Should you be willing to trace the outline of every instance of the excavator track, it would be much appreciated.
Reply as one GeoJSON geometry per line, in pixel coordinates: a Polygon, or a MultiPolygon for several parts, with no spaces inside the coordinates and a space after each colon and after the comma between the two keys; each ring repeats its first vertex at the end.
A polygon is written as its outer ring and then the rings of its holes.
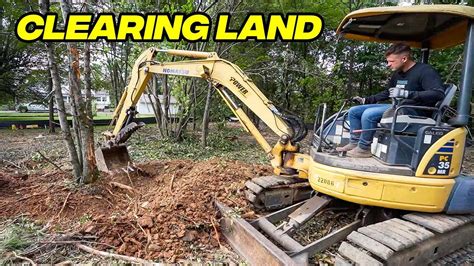
{"type": "Polygon", "coordinates": [[[359,228],[347,236],[346,240],[341,243],[336,256],[336,265],[418,265],[432,263],[436,265],[440,264],[469,262],[469,257],[474,255],[474,215],[452,215],[417,213],[410,213],[398,218],[390,219],[382,222],[359,228]]]}
{"type": "Polygon", "coordinates": [[[431,265],[435,266],[450,265],[473,265],[474,263],[474,241],[462,248],[457,250],[454,252],[446,256],[431,263],[431,265]]]}
{"type": "Polygon", "coordinates": [[[253,204],[256,209],[274,210],[289,206],[306,199],[309,199],[311,195],[314,191],[306,180],[296,177],[271,175],[273,176],[265,176],[253,178],[245,183],[247,189],[245,192],[246,199],[253,204]]]}

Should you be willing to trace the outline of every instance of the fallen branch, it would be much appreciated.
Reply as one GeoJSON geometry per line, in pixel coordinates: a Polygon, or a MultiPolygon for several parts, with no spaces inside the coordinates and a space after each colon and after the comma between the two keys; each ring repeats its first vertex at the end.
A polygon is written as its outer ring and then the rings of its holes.
{"type": "Polygon", "coordinates": [[[30,259],[26,257],[21,256],[17,255],[13,250],[13,254],[16,258],[24,260],[29,262],[31,265],[36,266],[37,264],[33,261],[30,259]]]}
{"type": "Polygon", "coordinates": [[[114,198],[116,195],[112,193],[113,192],[109,190],[111,189],[107,188],[106,189],[114,198]]]}
{"type": "Polygon", "coordinates": [[[145,260],[138,258],[121,255],[111,253],[97,250],[85,245],[79,244],[75,244],[76,247],[82,250],[92,254],[104,257],[114,258],[116,259],[123,260],[134,263],[147,264],[151,264],[154,262],[145,260]]]}
{"type": "Polygon", "coordinates": [[[49,163],[54,166],[54,167],[60,171],[62,171],[63,173],[63,171],[58,165],[53,162],[38,150],[36,152],[44,159],[49,163]]]}
{"type": "Polygon", "coordinates": [[[22,201],[28,199],[32,197],[38,196],[43,194],[48,190],[44,190],[38,193],[31,194],[23,197],[17,200],[18,201],[22,201]]]}
{"type": "Polygon", "coordinates": [[[3,159],[2,158],[3,162],[5,162],[19,169],[21,169],[23,168],[18,165],[10,161],[3,159]]]}
{"type": "Polygon", "coordinates": [[[41,241],[38,243],[47,244],[45,245],[56,244],[54,245],[63,244],[79,244],[86,243],[98,245],[102,245],[107,246],[107,247],[112,249],[116,249],[117,248],[113,246],[105,243],[91,241],[79,240],[50,240],[48,241],[41,241]]]}
{"type": "Polygon", "coordinates": [[[63,204],[61,209],[57,215],[58,218],[60,218],[60,216],[66,205],[69,197],[71,194],[71,192],[69,192],[63,204]]]}
{"type": "Polygon", "coordinates": [[[219,245],[219,247],[222,247],[220,240],[220,235],[214,222],[214,217],[211,216],[211,223],[214,229],[216,235],[216,239],[219,245]]]}
{"type": "Polygon", "coordinates": [[[17,189],[16,192],[22,191],[25,190],[32,190],[32,189],[40,186],[38,183],[37,185],[29,186],[17,189]]]}
{"type": "Polygon", "coordinates": [[[127,175],[131,186],[135,186],[134,185],[130,176],[130,170],[129,172],[130,167],[130,163],[129,161],[127,165],[127,169],[126,173],[127,175]]]}
{"type": "Polygon", "coordinates": [[[137,191],[133,188],[129,186],[116,182],[110,182],[109,184],[113,186],[118,187],[123,189],[128,190],[133,193],[137,193],[137,191]]]}

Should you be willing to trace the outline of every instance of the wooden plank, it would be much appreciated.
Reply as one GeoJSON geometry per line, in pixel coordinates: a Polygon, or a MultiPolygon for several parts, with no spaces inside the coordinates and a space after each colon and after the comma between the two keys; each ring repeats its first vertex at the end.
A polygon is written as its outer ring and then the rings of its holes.
{"type": "Polygon", "coordinates": [[[436,220],[430,218],[419,214],[410,213],[402,216],[403,219],[410,221],[425,227],[439,233],[443,233],[447,231],[449,231],[449,226],[436,220]]]}
{"type": "Polygon", "coordinates": [[[363,227],[356,230],[359,232],[383,244],[387,246],[396,251],[403,249],[406,245],[397,240],[387,236],[377,231],[367,227],[363,227]]]}
{"type": "Polygon", "coordinates": [[[411,231],[417,234],[418,235],[422,236],[423,239],[426,239],[435,235],[433,233],[425,228],[414,223],[409,222],[398,218],[394,218],[389,220],[393,222],[407,227],[411,231]]]}
{"type": "Polygon", "coordinates": [[[356,231],[353,231],[347,238],[348,240],[358,245],[381,258],[386,260],[387,259],[392,255],[394,254],[394,251],[388,247],[379,242],[372,239],[356,231]]]}
{"type": "Polygon", "coordinates": [[[372,266],[373,265],[382,266],[383,264],[366,253],[351,245],[347,242],[343,241],[340,246],[338,250],[339,254],[351,260],[357,264],[360,265],[368,265],[372,266]]]}

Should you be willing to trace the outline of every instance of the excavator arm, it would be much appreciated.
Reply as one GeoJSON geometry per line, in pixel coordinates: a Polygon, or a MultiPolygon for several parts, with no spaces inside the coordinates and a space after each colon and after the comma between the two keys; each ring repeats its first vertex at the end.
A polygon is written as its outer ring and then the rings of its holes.
{"type": "Polygon", "coordinates": [[[210,82],[229,107],[238,118],[243,127],[254,136],[258,143],[271,158],[271,162],[276,174],[294,174],[298,172],[301,177],[306,177],[308,160],[307,155],[298,153],[299,149],[298,142],[306,136],[306,130],[304,124],[297,117],[280,112],[271,101],[267,99],[252,81],[238,66],[220,58],[216,53],[200,52],[177,50],[158,50],[153,47],[142,53],[134,65],[130,82],[123,94],[119,103],[113,114],[113,121],[115,125],[113,132],[105,133],[109,146],[125,142],[131,134],[123,134],[132,131],[142,125],[132,124],[132,130],[130,126],[136,113],[136,105],[144,92],[148,82],[154,74],[192,77],[204,79],[210,82]],[[234,97],[238,99],[258,116],[273,132],[279,136],[279,141],[272,147],[235,100],[234,97]],[[162,63],[153,60],[158,52],[163,52],[171,55],[192,58],[192,60],[162,63]]]}

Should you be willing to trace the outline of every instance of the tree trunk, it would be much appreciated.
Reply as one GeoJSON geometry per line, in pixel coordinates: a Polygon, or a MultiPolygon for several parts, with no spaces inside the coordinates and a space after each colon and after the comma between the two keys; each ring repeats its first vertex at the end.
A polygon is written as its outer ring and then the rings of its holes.
{"type": "MultiPolygon", "coordinates": [[[[90,47],[86,46],[87,53],[85,56],[85,68],[88,72],[86,75],[86,101],[84,101],[81,91],[80,71],[79,62],[79,52],[76,43],[68,42],[67,45],[69,53],[69,86],[71,95],[73,96],[75,120],[77,121],[76,136],[81,156],[82,171],[80,176],[76,176],[76,180],[80,183],[89,183],[95,181],[97,173],[97,169],[95,161],[92,117],[91,98],[90,62],[90,47]]],[[[63,15],[66,19],[71,10],[69,0],[61,0],[61,8],[63,15]]]]}
{"type": "Polygon", "coordinates": [[[53,87],[53,83],[51,75],[51,72],[48,72],[48,90],[47,90],[49,97],[49,133],[55,133],[54,114],[54,106],[53,87]]]}
{"type": "Polygon", "coordinates": [[[203,117],[202,130],[201,141],[201,145],[203,148],[207,146],[207,140],[209,128],[209,118],[211,102],[211,98],[213,89],[212,87],[212,83],[209,83],[208,92],[207,91],[206,102],[203,117]]]}
{"type": "MultiPolygon", "coordinates": [[[[70,109],[72,117],[72,128],[74,133],[73,136],[77,145],[76,147],[78,155],[79,162],[81,170],[81,174],[82,172],[83,159],[82,152],[82,146],[83,148],[82,142],[80,126],[79,117],[79,107],[77,102],[78,98],[74,96],[73,88],[74,84],[72,71],[71,70],[71,66],[69,66],[69,73],[68,77],[69,83],[70,105],[71,107],[70,109]]],[[[82,173],[81,176],[76,177],[78,181],[82,179],[82,173]]]]}
{"type": "MultiPolygon", "coordinates": [[[[49,42],[45,43],[50,71],[52,80],[52,85],[54,89],[55,93],[55,97],[58,108],[58,113],[60,124],[61,130],[68,149],[70,161],[73,167],[73,173],[75,177],[79,176],[81,175],[80,168],[79,160],[68,122],[67,121],[66,111],[62,94],[59,73],[58,68],[55,61],[53,44],[49,42]]],[[[49,7],[49,0],[40,0],[41,14],[47,14],[49,7]]]]}
{"type": "Polygon", "coordinates": [[[170,136],[169,125],[169,95],[168,78],[167,76],[163,76],[162,82],[163,90],[163,98],[162,107],[163,105],[162,120],[163,132],[167,138],[170,136]]]}
{"type": "Polygon", "coordinates": [[[162,112],[161,105],[160,101],[158,97],[158,81],[157,83],[158,76],[154,74],[151,80],[152,82],[152,88],[148,90],[148,95],[155,117],[156,124],[162,138],[164,137],[163,129],[161,125],[162,117],[162,112]],[[152,97],[155,101],[153,104],[152,97]]]}
{"type": "Polygon", "coordinates": [[[83,165],[83,171],[84,183],[91,183],[95,181],[98,175],[98,171],[96,163],[95,153],[94,138],[93,116],[92,107],[92,100],[91,93],[92,89],[90,61],[90,42],[85,42],[84,67],[85,94],[86,98],[86,117],[85,121],[83,139],[83,143],[85,146],[83,165]]]}

